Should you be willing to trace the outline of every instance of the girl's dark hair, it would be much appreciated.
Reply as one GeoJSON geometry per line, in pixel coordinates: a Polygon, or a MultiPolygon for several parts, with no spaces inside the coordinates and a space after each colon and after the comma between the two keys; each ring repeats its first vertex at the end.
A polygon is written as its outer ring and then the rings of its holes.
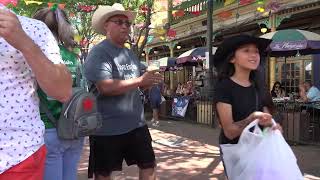
{"type": "MultiPolygon", "coordinates": [[[[258,95],[264,105],[266,105],[271,112],[272,113],[274,109],[274,107],[271,96],[265,83],[265,79],[262,62],[264,60],[261,58],[260,64],[256,70],[252,70],[249,77],[252,84],[254,86],[258,93],[258,95]]],[[[230,62],[235,55],[235,51],[232,51],[226,58],[222,63],[217,70],[218,74],[218,81],[219,81],[230,78],[235,72],[235,69],[234,64],[230,62]]]]}
{"type": "Polygon", "coordinates": [[[280,89],[282,89],[282,84],[278,81],[277,81],[273,84],[272,91],[273,93],[275,90],[275,86],[278,85],[280,86],[280,89]]]}
{"type": "Polygon", "coordinates": [[[67,48],[72,48],[76,46],[76,44],[74,40],[74,32],[72,26],[69,21],[65,12],[65,11],[62,10],[58,8],[55,10],[50,9],[52,8],[44,8],[37,10],[33,17],[33,18],[41,21],[45,23],[51,31],[59,43],[60,43],[67,48]]]}

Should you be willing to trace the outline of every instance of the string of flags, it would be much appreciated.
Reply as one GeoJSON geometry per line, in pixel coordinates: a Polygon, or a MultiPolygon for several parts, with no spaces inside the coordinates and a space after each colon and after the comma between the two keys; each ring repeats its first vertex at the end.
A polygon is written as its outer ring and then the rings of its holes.
{"type": "MultiPolygon", "coordinates": [[[[268,1],[268,4],[266,4],[266,0],[225,0],[223,3],[224,6],[228,6],[236,3],[239,5],[244,6],[253,3],[257,3],[258,5],[257,12],[262,13],[271,11],[272,12],[276,11],[280,8],[280,4],[276,0],[268,1]]],[[[65,9],[66,6],[70,6],[63,3],[44,2],[37,0],[0,0],[0,3],[7,6],[9,5],[14,7],[18,6],[19,3],[23,2],[27,5],[31,5],[33,4],[40,5],[47,4],[48,8],[54,9],[58,8],[61,9],[65,9]]],[[[190,8],[189,10],[177,9],[172,11],[172,17],[182,17],[188,15],[198,16],[206,12],[198,8],[190,8]]],[[[176,31],[172,29],[166,29],[160,28],[158,29],[154,29],[154,34],[162,40],[176,38],[176,31]]],[[[77,5],[72,5],[80,12],[91,12],[93,11],[98,7],[95,5],[75,4],[77,5]]],[[[217,14],[216,18],[219,20],[226,20],[232,17],[234,12],[229,10],[225,10],[217,14]]],[[[144,5],[139,8],[138,12],[146,14],[151,7],[144,5]]],[[[185,2],[185,0],[173,0],[173,5],[176,7],[180,7],[179,5],[185,2]]],[[[86,44],[85,40],[81,37],[75,36],[75,40],[79,42],[84,41],[81,43],[86,44]]],[[[148,43],[154,40],[154,36],[150,36],[147,40],[148,43]]],[[[75,17],[75,14],[70,12],[70,17],[75,17]]],[[[235,15],[238,19],[239,14],[235,15]]],[[[156,1],[162,2],[162,0],[158,0],[156,1]]]]}
{"type": "MultiPolygon", "coordinates": [[[[93,5],[86,5],[78,4],[76,8],[77,8],[77,10],[84,12],[90,12],[95,10],[97,6],[93,5]]],[[[0,3],[6,6],[8,6],[10,5],[14,7],[18,6],[19,2],[19,0],[0,0],[0,3]]],[[[58,3],[48,2],[47,4],[49,8],[56,9],[56,8],[65,9],[66,4],[64,3],[58,3]]],[[[44,4],[46,2],[31,0],[20,0],[20,2],[22,1],[27,5],[35,4],[40,5],[44,4]]]]}

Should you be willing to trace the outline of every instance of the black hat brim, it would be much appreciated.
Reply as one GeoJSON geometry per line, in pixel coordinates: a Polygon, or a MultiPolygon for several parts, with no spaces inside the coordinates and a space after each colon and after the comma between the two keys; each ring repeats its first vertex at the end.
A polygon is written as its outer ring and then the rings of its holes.
{"type": "Polygon", "coordinates": [[[214,61],[214,67],[218,68],[223,62],[227,60],[227,58],[230,54],[234,52],[240,47],[247,44],[255,44],[258,48],[260,52],[260,56],[261,55],[265,54],[266,50],[272,41],[273,40],[263,38],[253,37],[255,36],[243,35],[238,35],[225,39],[220,46],[218,46],[213,59],[214,61]]]}

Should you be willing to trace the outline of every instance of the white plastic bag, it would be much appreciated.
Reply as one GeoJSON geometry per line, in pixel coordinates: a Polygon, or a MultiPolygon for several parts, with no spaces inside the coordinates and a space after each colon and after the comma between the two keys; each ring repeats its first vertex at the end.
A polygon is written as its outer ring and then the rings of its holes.
{"type": "Polygon", "coordinates": [[[223,144],[221,147],[223,154],[223,158],[229,180],[303,180],[303,177],[297,164],[295,156],[289,146],[284,139],[280,131],[278,130],[267,129],[266,131],[262,132],[258,125],[258,120],[255,120],[248,125],[243,131],[240,137],[238,144],[223,144]],[[255,127],[253,132],[248,131],[253,127],[255,127]]]}

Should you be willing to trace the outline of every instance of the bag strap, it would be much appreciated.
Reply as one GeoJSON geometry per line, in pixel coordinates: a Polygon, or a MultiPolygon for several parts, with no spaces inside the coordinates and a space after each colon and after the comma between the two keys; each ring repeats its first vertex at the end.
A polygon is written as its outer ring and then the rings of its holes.
{"type": "Polygon", "coordinates": [[[256,111],[259,111],[259,97],[257,89],[255,87],[255,103],[256,111]]]}
{"type": "Polygon", "coordinates": [[[76,83],[77,87],[81,87],[85,89],[88,92],[92,92],[93,94],[97,94],[98,92],[98,91],[94,83],[93,83],[89,86],[90,83],[88,81],[84,75],[84,70],[83,70],[84,68],[84,64],[82,60],[80,58],[80,62],[77,68],[76,73],[76,83]]]}
{"type": "Polygon", "coordinates": [[[84,66],[82,62],[81,61],[77,67],[76,74],[76,85],[77,87],[81,87],[83,88],[88,92],[90,92],[91,86],[89,88],[89,85],[87,84],[89,84],[85,76],[84,75],[84,66]]]}
{"type": "Polygon", "coordinates": [[[83,78],[82,73],[82,69],[81,71],[82,65],[80,62],[76,69],[76,78],[75,79],[76,83],[75,81],[76,87],[81,87],[81,79],[83,78]]]}
{"type": "Polygon", "coordinates": [[[52,114],[48,108],[47,106],[42,99],[43,98],[39,98],[40,100],[40,109],[44,111],[48,118],[53,124],[56,128],[58,126],[56,126],[57,124],[57,120],[52,114]]]}

